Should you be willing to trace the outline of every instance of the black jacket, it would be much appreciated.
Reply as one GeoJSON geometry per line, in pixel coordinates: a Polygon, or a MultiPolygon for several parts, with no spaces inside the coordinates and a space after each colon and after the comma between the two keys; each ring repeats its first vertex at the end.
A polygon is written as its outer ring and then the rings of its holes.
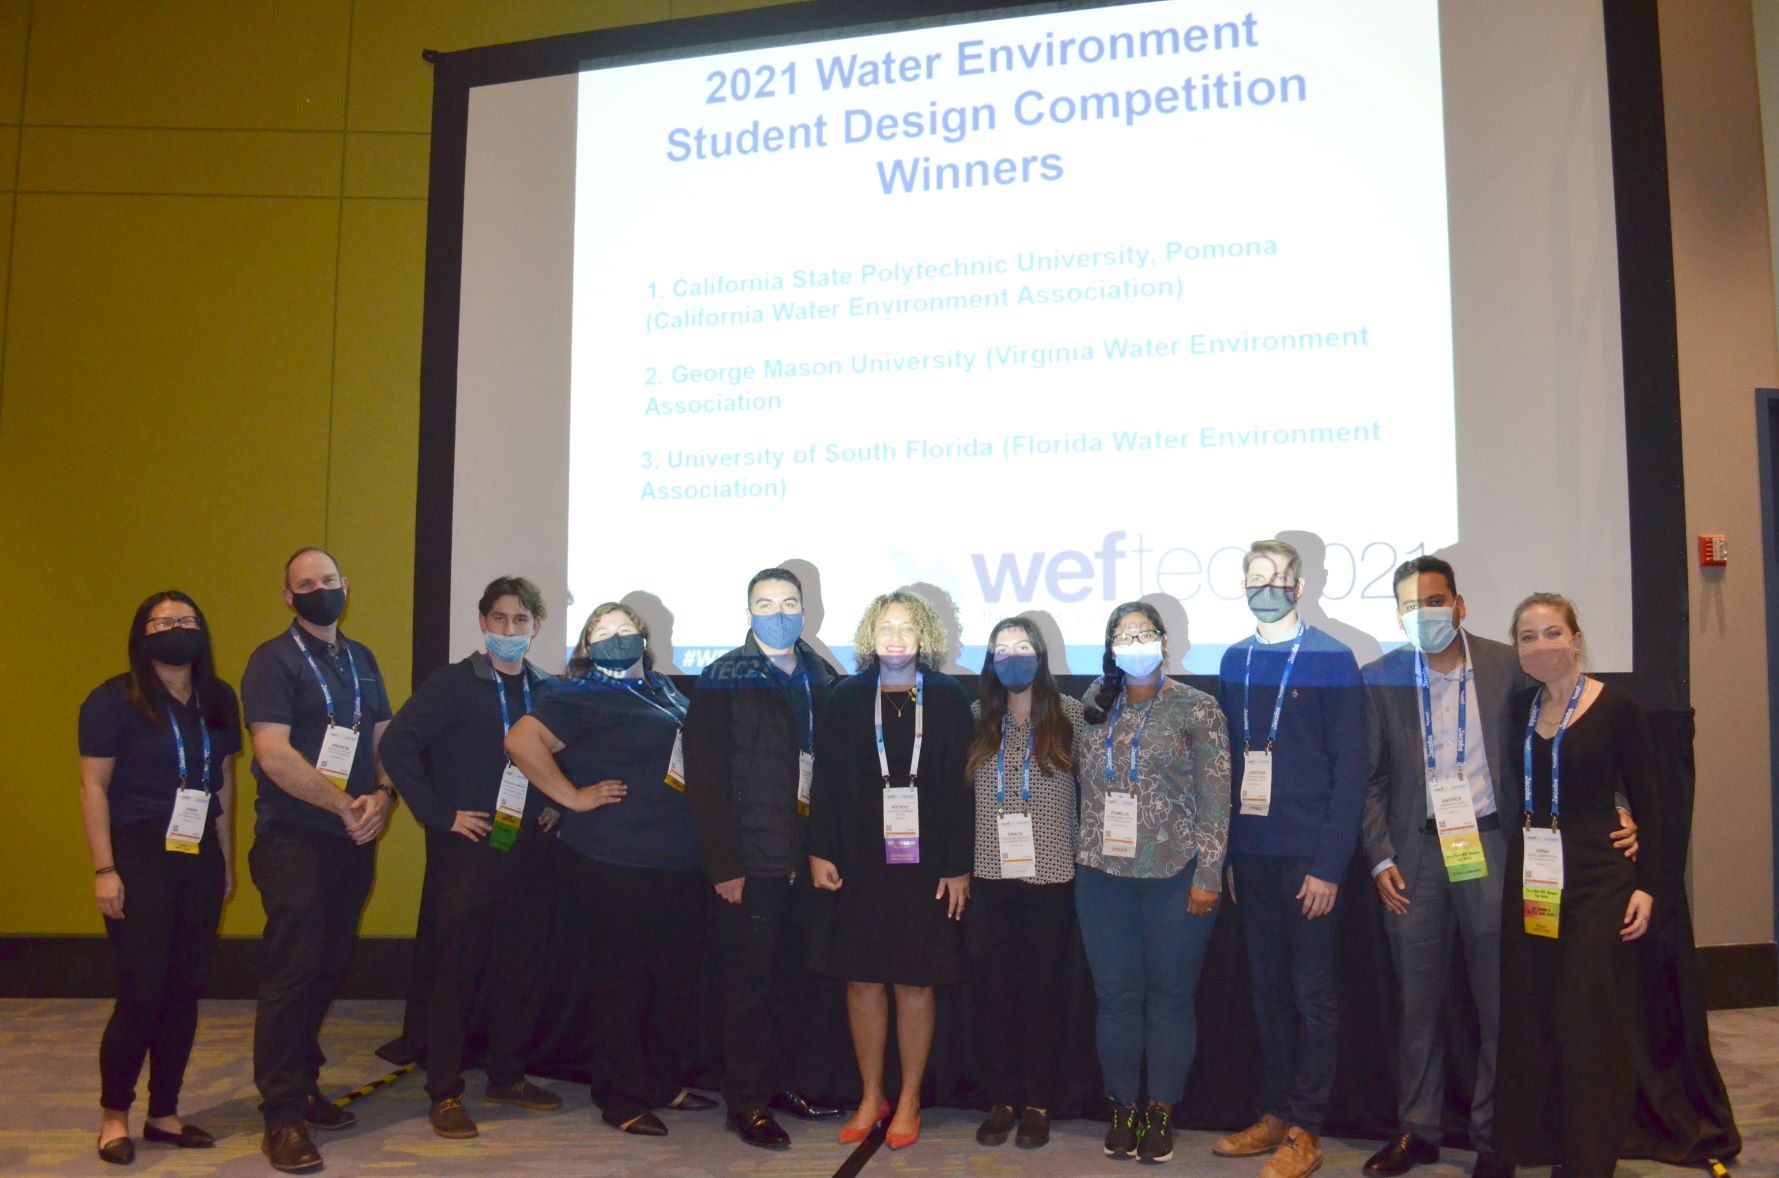
{"type": "MultiPolygon", "coordinates": [[[[788,694],[802,689],[796,678],[788,688],[761,652],[751,631],[743,644],[706,666],[693,692],[684,731],[686,786],[706,873],[714,883],[749,875],[786,876],[805,867],[804,822],[796,804],[800,754],[807,736],[788,694]]],[[[836,673],[801,640],[796,648],[800,663],[808,673],[815,712],[818,719],[836,673]]]]}

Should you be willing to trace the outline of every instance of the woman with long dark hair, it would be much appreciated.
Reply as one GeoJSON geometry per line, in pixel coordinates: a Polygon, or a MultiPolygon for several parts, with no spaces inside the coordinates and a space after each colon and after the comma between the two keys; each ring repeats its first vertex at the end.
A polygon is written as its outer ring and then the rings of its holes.
{"type": "Polygon", "coordinates": [[[980,678],[973,737],[966,760],[966,776],[974,785],[976,825],[974,870],[965,936],[972,964],[975,1032],[991,1111],[975,1134],[982,1145],[1001,1145],[1016,1127],[1016,1145],[1036,1149],[1049,1140],[1049,1117],[1062,1037],[1056,1033],[1057,998],[1075,934],[1074,888],[1078,790],[1072,742],[1084,716],[1081,702],[1061,695],[1048,665],[1048,648],[1034,623],[1014,616],[998,622],[991,632],[980,678]]]}
{"type": "Polygon", "coordinates": [[[667,677],[656,672],[645,619],[621,602],[595,606],[582,629],[566,676],[532,714],[515,721],[506,740],[507,753],[532,784],[552,798],[572,796],[577,781],[591,807],[564,815],[558,838],[573,853],[560,858],[567,902],[578,907],[598,967],[588,994],[593,1046],[592,1095],[608,1125],[643,1137],[668,1134],[655,1108],[708,1109],[715,1103],[681,1086],[696,988],[703,881],[689,802],[667,776],[688,703],[667,677]]]}
{"type": "Polygon", "coordinates": [[[935,986],[963,980],[965,966],[959,927],[970,891],[972,796],[963,772],[972,724],[968,699],[957,681],[939,672],[948,638],[931,606],[913,589],[899,589],[872,599],[854,635],[857,672],[834,688],[817,728],[808,840],[811,878],[814,887],[832,893],[821,914],[831,921],[828,935],[812,936],[812,965],[817,971],[847,981],[847,1011],[863,1089],[859,1108],[838,1134],[843,1145],[863,1140],[876,1122],[889,1118],[884,1140],[894,1150],[919,1139],[921,1089],[935,1024],[935,986]],[[888,985],[894,990],[901,1083],[893,1118],[883,1085],[889,1014],[888,985]]]}
{"type": "Polygon", "coordinates": [[[1155,608],[1138,600],[1116,606],[1107,622],[1102,676],[1089,687],[1074,749],[1081,789],[1081,818],[1075,890],[1077,913],[1097,997],[1096,1043],[1114,1114],[1103,1150],[1109,1156],[1165,1162],[1173,1153],[1172,1108],[1182,1097],[1196,1042],[1195,993],[1219,898],[1230,810],[1230,765],[1226,722],[1215,698],[1166,677],[1167,630],[1155,608]],[[1147,1058],[1147,1102],[1139,1106],[1139,1075],[1147,1058]]]}
{"type": "Polygon", "coordinates": [[[149,1063],[149,1104],[143,1139],[188,1148],[210,1148],[212,1135],[180,1118],[177,1104],[196,1029],[198,1002],[213,949],[224,901],[233,888],[233,757],[241,748],[240,711],[234,690],[215,675],[210,633],[202,612],[184,592],[166,591],[149,596],[135,611],[127,641],[129,669],[94,688],[80,708],[81,797],[85,831],[95,870],[95,896],[114,954],[118,995],[100,1045],[102,1119],[97,1151],[104,1162],[128,1164],[136,1153],[127,1122],[142,1064],[149,1063]]]}

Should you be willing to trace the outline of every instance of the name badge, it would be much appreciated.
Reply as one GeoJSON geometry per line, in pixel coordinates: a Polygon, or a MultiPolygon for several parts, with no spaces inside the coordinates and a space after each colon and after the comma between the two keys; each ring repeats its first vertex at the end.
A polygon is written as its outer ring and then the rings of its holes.
{"type": "Polygon", "coordinates": [[[176,792],[175,803],[165,838],[166,851],[195,854],[199,851],[209,809],[210,795],[204,790],[180,789],[176,792]]]}
{"type": "Polygon", "coordinates": [[[810,807],[814,762],[813,753],[809,751],[799,751],[799,770],[797,794],[798,812],[806,817],[810,812],[810,807]]]}
{"type": "Polygon", "coordinates": [[[1244,771],[1240,796],[1240,814],[1265,817],[1269,815],[1273,773],[1273,757],[1270,751],[1250,751],[1244,755],[1244,771]]]}
{"type": "Polygon", "coordinates": [[[886,864],[899,865],[916,865],[920,862],[919,837],[918,788],[914,786],[885,788],[883,792],[883,814],[886,864]]]}
{"type": "Polygon", "coordinates": [[[1524,858],[1522,878],[1522,894],[1524,929],[1528,935],[1557,938],[1559,928],[1561,896],[1564,884],[1564,871],[1560,830],[1533,828],[1524,831],[1524,858]]]}
{"type": "Polygon", "coordinates": [[[360,733],[353,729],[336,725],[328,725],[316,764],[317,769],[340,789],[346,789],[355,759],[360,733]]]}
{"type": "Polygon", "coordinates": [[[1101,854],[1109,857],[1134,858],[1136,851],[1137,825],[1137,799],[1134,793],[1107,792],[1106,796],[1101,854]]]}
{"type": "Polygon", "coordinates": [[[670,787],[682,793],[685,791],[685,777],[683,743],[683,729],[676,733],[664,782],[670,787]]]}
{"type": "Polygon", "coordinates": [[[493,826],[490,836],[490,844],[495,850],[504,852],[514,845],[521,825],[529,787],[528,780],[520,769],[509,761],[503,770],[497,800],[493,826]]]}
{"type": "Polygon", "coordinates": [[[1035,848],[1032,819],[1026,814],[1010,814],[997,817],[999,840],[1001,876],[1005,879],[1024,879],[1035,878],[1035,848]]]}
{"type": "Polygon", "coordinates": [[[1459,882],[1486,877],[1487,866],[1475,813],[1473,795],[1463,778],[1446,778],[1433,781],[1429,787],[1443,857],[1450,882],[1459,882]]]}

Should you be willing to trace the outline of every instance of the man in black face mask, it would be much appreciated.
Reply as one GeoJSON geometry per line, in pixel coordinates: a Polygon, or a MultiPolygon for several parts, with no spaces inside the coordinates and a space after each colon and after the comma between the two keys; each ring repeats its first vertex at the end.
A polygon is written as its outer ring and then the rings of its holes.
{"type": "Polygon", "coordinates": [[[279,1171],[302,1171],[320,1166],[321,1158],[306,1130],[346,1128],[357,1118],[321,1097],[319,1029],[345,974],[373,877],[375,845],[395,801],[377,756],[377,746],[392,715],[383,679],[372,651],[338,632],[348,587],[331,555],[319,548],[303,548],[286,563],[283,599],[297,614],[290,627],[252,652],[242,680],[243,712],[254,744],[253,773],[257,783],[255,837],[248,862],[266,912],[254,1041],[254,1068],[266,1130],[261,1148],[279,1171]]]}

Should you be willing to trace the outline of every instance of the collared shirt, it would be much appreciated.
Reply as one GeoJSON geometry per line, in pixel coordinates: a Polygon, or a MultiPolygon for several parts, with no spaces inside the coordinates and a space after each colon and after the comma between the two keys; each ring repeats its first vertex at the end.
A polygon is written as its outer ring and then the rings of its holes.
{"type": "MultiPolygon", "coordinates": [[[[1428,666],[1429,691],[1432,705],[1435,762],[1438,777],[1444,779],[1456,776],[1459,680],[1461,674],[1466,680],[1466,745],[1464,775],[1470,790],[1476,815],[1480,818],[1496,812],[1495,798],[1484,738],[1486,720],[1476,687],[1474,667],[1466,660],[1449,672],[1440,672],[1428,666]]],[[[1415,752],[1421,763],[1425,762],[1424,738],[1426,717],[1421,707],[1421,695],[1416,690],[1417,714],[1421,726],[1415,752]]],[[[1434,812],[1429,788],[1427,795],[1426,816],[1432,819],[1434,812]]]]}

